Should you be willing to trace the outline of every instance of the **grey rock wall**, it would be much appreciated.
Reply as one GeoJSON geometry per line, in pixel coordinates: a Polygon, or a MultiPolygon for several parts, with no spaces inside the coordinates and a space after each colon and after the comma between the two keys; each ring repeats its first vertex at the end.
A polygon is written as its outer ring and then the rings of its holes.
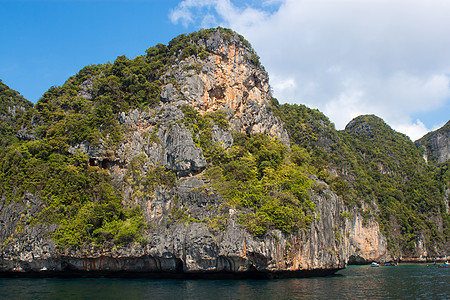
{"type": "Polygon", "coordinates": [[[429,133],[422,138],[415,142],[416,146],[423,149],[424,153],[423,154],[424,158],[427,162],[430,159],[439,163],[443,163],[450,159],[450,121],[448,121],[443,127],[435,131],[429,133]]]}

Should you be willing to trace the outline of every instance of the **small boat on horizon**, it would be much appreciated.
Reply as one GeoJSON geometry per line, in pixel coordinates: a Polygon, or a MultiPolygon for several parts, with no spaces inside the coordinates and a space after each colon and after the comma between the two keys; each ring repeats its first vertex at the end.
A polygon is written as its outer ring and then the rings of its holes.
{"type": "Polygon", "coordinates": [[[373,262],[369,265],[372,267],[379,267],[379,264],[375,262],[373,262]]]}

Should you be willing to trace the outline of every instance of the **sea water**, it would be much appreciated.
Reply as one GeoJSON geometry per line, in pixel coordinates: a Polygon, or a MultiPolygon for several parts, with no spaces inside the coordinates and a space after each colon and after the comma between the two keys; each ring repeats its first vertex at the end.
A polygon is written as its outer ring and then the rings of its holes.
{"type": "Polygon", "coordinates": [[[334,276],[294,279],[260,280],[180,280],[97,278],[80,278],[14,279],[4,278],[0,279],[0,298],[9,299],[217,299],[347,299],[450,299],[450,268],[439,268],[433,265],[419,264],[403,264],[393,267],[382,266],[377,268],[366,266],[352,266],[340,271],[334,276]]]}

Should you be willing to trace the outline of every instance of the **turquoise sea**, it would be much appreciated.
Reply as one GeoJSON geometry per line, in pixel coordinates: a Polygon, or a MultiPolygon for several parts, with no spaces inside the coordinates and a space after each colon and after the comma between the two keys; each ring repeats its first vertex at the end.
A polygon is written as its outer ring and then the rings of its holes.
{"type": "Polygon", "coordinates": [[[333,276],[295,279],[259,280],[178,280],[91,278],[82,278],[60,279],[56,278],[38,279],[0,279],[0,298],[5,299],[450,299],[450,268],[439,268],[433,265],[419,264],[404,264],[394,267],[384,267],[372,268],[368,266],[350,266],[333,276]]]}

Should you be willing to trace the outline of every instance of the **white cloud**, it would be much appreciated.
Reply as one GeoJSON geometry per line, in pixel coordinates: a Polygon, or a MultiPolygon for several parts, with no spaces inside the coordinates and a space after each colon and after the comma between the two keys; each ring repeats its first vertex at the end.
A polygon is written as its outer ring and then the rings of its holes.
{"type": "Polygon", "coordinates": [[[412,141],[414,141],[422,137],[429,131],[426,127],[420,120],[416,120],[415,122],[403,123],[397,126],[393,126],[394,129],[405,134],[410,137],[412,141]]]}
{"type": "MultiPolygon", "coordinates": [[[[218,5],[218,2],[222,2],[224,1],[208,0],[184,0],[179,3],[176,8],[172,9],[169,15],[170,20],[174,23],[179,23],[183,24],[186,28],[190,23],[198,22],[198,14],[192,12],[198,12],[198,10],[205,7],[208,8],[218,5]]],[[[211,19],[211,15],[207,14],[202,16],[200,22],[206,22],[211,19]]]]}
{"type": "Polygon", "coordinates": [[[296,83],[294,79],[292,78],[288,78],[282,77],[284,78],[278,78],[275,76],[274,75],[271,79],[271,86],[278,91],[294,90],[296,87],[296,83]]]}
{"type": "Polygon", "coordinates": [[[344,128],[348,121],[360,115],[367,114],[371,111],[365,111],[363,107],[362,108],[360,104],[361,100],[364,96],[364,92],[361,90],[348,90],[338,95],[337,98],[330,101],[324,105],[323,112],[326,115],[332,120],[337,128],[344,128]]]}
{"type": "Polygon", "coordinates": [[[207,28],[216,26],[217,22],[216,17],[212,14],[207,14],[207,16],[206,14],[202,20],[201,25],[202,28],[207,28]]]}
{"type": "Polygon", "coordinates": [[[450,101],[449,77],[450,71],[450,38],[450,1],[442,0],[288,0],[265,1],[258,3],[254,1],[208,0],[184,0],[171,13],[171,21],[189,24],[230,27],[242,34],[252,43],[269,73],[275,97],[281,102],[302,103],[322,111],[341,129],[356,115],[369,113],[378,115],[393,127],[414,139],[435,124],[447,120],[412,121],[413,115],[436,111],[450,101]]]}

